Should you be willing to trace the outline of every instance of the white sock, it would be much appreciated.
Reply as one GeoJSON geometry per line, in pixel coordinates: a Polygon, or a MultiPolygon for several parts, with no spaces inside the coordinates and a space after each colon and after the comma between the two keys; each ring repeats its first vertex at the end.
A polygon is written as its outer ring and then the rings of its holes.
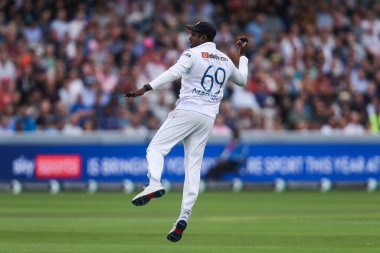
{"type": "Polygon", "coordinates": [[[182,209],[178,219],[177,218],[177,222],[176,223],[181,220],[183,220],[187,221],[190,216],[192,212],[191,210],[187,209],[182,209]]]}

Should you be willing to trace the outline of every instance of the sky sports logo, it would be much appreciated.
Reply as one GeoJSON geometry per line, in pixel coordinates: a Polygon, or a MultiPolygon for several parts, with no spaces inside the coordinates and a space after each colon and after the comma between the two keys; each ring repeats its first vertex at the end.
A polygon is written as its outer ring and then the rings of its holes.
{"type": "Polygon", "coordinates": [[[70,178],[71,179],[80,178],[82,173],[82,159],[80,155],[76,154],[56,154],[52,155],[48,154],[42,155],[37,155],[35,161],[35,176],[40,179],[49,179],[53,178],[62,179],[70,178]]]}
{"type": "Polygon", "coordinates": [[[202,58],[207,58],[219,60],[224,61],[228,61],[228,59],[227,58],[222,56],[218,56],[217,54],[212,54],[211,52],[211,54],[208,52],[201,52],[202,58]]]}

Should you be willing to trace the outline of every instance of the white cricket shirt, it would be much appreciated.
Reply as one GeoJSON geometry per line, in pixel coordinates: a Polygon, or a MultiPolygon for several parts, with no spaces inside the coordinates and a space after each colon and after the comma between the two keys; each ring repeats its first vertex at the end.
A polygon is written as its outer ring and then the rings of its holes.
{"type": "Polygon", "coordinates": [[[230,80],[240,86],[245,86],[247,81],[248,71],[248,60],[246,56],[241,56],[239,62],[239,69],[237,69],[229,57],[217,49],[215,43],[207,42],[196,47],[185,50],[176,64],[149,83],[154,90],[166,83],[170,82],[182,77],[181,83],[180,96],[176,103],[176,108],[179,109],[199,112],[207,115],[215,119],[216,115],[219,111],[219,106],[223,96],[223,90],[228,80],[230,80]]]}

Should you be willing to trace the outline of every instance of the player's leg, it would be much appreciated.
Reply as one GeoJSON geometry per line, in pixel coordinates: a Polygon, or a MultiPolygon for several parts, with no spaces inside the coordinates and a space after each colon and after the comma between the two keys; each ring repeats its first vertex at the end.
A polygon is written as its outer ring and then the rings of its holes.
{"type": "Polygon", "coordinates": [[[149,185],[160,184],[164,163],[164,158],[177,143],[185,138],[192,131],[193,125],[185,115],[186,111],[177,110],[172,112],[164,123],[159,129],[151,141],[148,147],[146,156],[148,169],[149,185]]]}
{"type": "Polygon", "coordinates": [[[204,123],[199,128],[186,138],[184,140],[184,145],[185,159],[184,163],[185,167],[185,177],[183,191],[183,196],[181,210],[181,214],[180,218],[186,219],[190,216],[192,208],[197,198],[199,190],[201,168],[202,164],[203,156],[206,144],[213,126],[214,120],[207,116],[201,115],[204,119],[204,123]]]}
{"type": "Polygon", "coordinates": [[[200,176],[203,155],[206,144],[214,122],[212,118],[202,114],[196,113],[194,117],[199,117],[199,123],[196,129],[188,136],[184,140],[184,144],[185,158],[184,162],[185,168],[185,178],[183,190],[183,196],[181,210],[179,217],[167,237],[168,240],[175,242],[179,241],[182,237],[182,234],[187,225],[187,221],[191,213],[199,192],[200,176]]]}
{"type": "Polygon", "coordinates": [[[175,111],[169,114],[168,118],[160,128],[152,140],[147,149],[147,161],[148,169],[149,185],[140,193],[132,199],[132,204],[139,206],[147,204],[152,198],[157,198],[162,196],[165,194],[165,190],[161,184],[161,176],[164,164],[164,158],[169,152],[175,144],[176,144],[186,136],[191,128],[188,122],[184,121],[183,117],[179,111],[175,111]]]}

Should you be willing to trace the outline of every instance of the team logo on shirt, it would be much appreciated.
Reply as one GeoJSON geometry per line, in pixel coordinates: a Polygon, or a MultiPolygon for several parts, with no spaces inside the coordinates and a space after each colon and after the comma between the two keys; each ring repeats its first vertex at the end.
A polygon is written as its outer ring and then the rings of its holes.
{"type": "Polygon", "coordinates": [[[202,58],[209,58],[209,53],[207,52],[201,52],[202,56],[202,58]]]}
{"type": "Polygon", "coordinates": [[[212,54],[211,52],[211,54],[208,52],[201,52],[202,58],[207,58],[223,61],[228,61],[228,59],[222,56],[216,55],[218,54],[212,54]]]}

